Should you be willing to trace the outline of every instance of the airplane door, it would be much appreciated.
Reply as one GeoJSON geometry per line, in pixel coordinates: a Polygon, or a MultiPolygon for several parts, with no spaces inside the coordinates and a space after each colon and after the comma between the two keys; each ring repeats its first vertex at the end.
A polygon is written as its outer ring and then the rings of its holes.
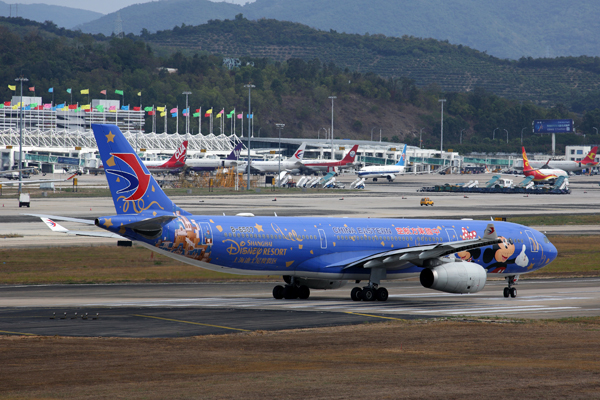
{"type": "Polygon", "coordinates": [[[321,249],[326,249],[327,247],[327,240],[325,232],[323,229],[318,229],[320,240],[321,249]]]}
{"type": "Polygon", "coordinates": [[[538,252],[540,247],[539,243],[536,241],[531,231],[527,230],[525,232],[529,239],[530,243],[530,251],[533,252],[538,252]]]}
{"type": "Polygon", "coordinates": [[[447,228],[446,231],[446,232],[448,236],[449,241],[453,242],[454,241],[458,241],[458,237],[454,229],[447,228]]]}
{"type": "Polygon", "coordinates": [[[213,239],[212,230],[209,223],[203,222],[202,222],[198,225],[200,225],[200,229],[202,237],[202,239],[201,244],[206,245],[212,245],[213,243],[213,239]]]}

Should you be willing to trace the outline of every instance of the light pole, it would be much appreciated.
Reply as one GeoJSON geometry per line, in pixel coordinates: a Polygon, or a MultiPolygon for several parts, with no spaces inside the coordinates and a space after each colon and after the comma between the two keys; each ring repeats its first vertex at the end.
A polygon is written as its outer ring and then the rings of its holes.
{"type": "Polygon", "coordinates": [[[279,142],[278,147],[279,151],[278,164],[278,187],[282,187],[280,185],[281,169],[280,164],[281,166],[281,144],[280,146],[281,140],[281,129],[285,127],[285,124],[281,123],[276,123],[276,125],[279,131],[279,142]]]}
{"type": "Polygon", "coordinates": [[[440,153],[440,157],[443,161],[443,110],[444,102],[446,102],[446,99],[439,99],[439,101],[441,104],[441,142],[440,153]]]}
{"type": "Polygon", "coordinates": [[[190,114],[189,110],[188,101],[188,96],[193,93],[189,91],[186,91],[181,94],[184,94],[186,97],[186,108],[187,112],[186,119],[186,134],[190,133],[189,132],[189,114],[190,114]]]}
{"type": "Polygon", "coordinates": [[[499,129],[500,128],[495,128],[493,132],[493,140],[495,140],[495,131],[499,129]]]}
{"type": "Polygon", "coordinates": [[[327,128],[321,127],[320,129],[319,127],[318,134],[318,139],[320,139],[320,131],[321,129],[325,130],[327,136],[327,128]]]}
{"type": "Polygon", "coordinates": [[[377,127],[373,127],[371,131],[371,141],[373,141],[373,130],[377,127]]]}
{"type": "Polygon", "coordinates": [[[248,120],[248,154],[247,177],[247,189],[249,192],[250,188],[250,178],[251,162],[250,158],[251,136],[251,121],[253,117],[252,115],[251,108],[251,89],[255,87],[255,86],[250,83],[246,85],[243,86],[248,89],[249,93],[249,97],[248,120]]]}
{"type": "Polygon", "coordinates": [[[521,131],[521,145],[523,145],[523,130],[526,129],[527,129],[527,127],[523,127],[521,131]]]}
{"type": "Polygon", "coordinates": [[[23,163],[22,159],[23,155],[22,146],[22,140],[23,118],[23,82],[28,82],[28,78],[20,77],[14,80],[20,82],[20,106],[19,110],[20,118],[19,126],[20,130],[19,143],[19,188],[18,193],[21,194],[22,190],[22,173],[23,163]]]}
{"type": "Polygon", "coordinates": [[[462,129],[460,133],[460,144],[462,144],[462,134],[465,129],[462,129]]]}
{"type": "Polygon", "coordinates": [[[331,98],[332,103],[331,124],[331,158],[333,161],[334,157],[333,139],[334,131],[333,127],[334,99],[338,98],[335,96],[329,96],[330,100],[331,98]]]}
{"type": "Polygon", "coordinates": [[[598,133],[598,128],[594,127],[593,128],[596,132],[597,135],[598,133]]]}
{"type": "Polygon", "coordinates": [[[506,141],[508,145],[508,131],[506,129],[502,129],[506,132],[507,138],[507,140],[506,141]]]}
{"type": "Polygon", "coordinates": [[[424,128],[420,128],[420,141],[419,145],[420,144],[419,148],[422,149],[422,132],[424,128]]]}

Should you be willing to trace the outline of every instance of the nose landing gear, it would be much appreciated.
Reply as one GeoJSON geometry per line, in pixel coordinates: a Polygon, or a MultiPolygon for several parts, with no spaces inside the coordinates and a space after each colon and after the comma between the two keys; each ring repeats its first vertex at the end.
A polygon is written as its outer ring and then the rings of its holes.
{"type": "Polygon", "coordinates": [[[514,276],[510,276],[506,277],[507,282],[508,286],[504,288],[503,293],[504,297],[507,298],[510,296],[511,298],[515,298],[517,295],[517,289],[512,286],[516,285],[519,277],[518,275],[514,276]]]}

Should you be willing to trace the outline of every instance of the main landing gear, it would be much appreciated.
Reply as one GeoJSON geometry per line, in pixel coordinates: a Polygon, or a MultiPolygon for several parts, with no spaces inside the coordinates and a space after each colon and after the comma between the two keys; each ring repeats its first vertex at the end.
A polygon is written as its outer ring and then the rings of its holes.
{"type": "Polygon", "coordinates": [[[503,293],[504,297],[507,298],[510,296],[511,298],[515,298],[517,295],[517,289],[512,286],[516,285],[519,277],[518,276],[510,276],[506,277],[507,282],[508,286],[504,288],[503,293]]]}
{"type": "Polygon", "coordinates": [[[387,301],[389,295],[387,289],[383,287],[378,287],[378,285],[374,285],[370,286],[367,286],[363,288],[357,287],[353,288],[351,292],[351,299],[354,301],[358,301],[362,300],[367,301],[376,301],[374,300],[383,301],[387,301]]]}
{"type": "Polygon", "coordinates": [[[308,286],[304,285],[296,285],[294,277],[287,277],[287,276],[283,279],[288,283],[284,286],[280,285],[275,286],[273,290],[273,297],[276,299],[308,299],[310,295],[310,290],[308,286]]]}

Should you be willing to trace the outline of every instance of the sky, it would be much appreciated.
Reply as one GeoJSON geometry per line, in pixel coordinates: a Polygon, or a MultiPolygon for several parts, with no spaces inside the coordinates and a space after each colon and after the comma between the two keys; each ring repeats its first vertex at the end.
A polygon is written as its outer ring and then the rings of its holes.
{"type": "MultiPolygon", "coordinates": [[[[108,14],[134,4],[139,4],[149,2],[154,0],[103,0],[99,1],[81,0],[4,0],[5,3],[10,4],[42,4],[55,5],[76,8],[98,12],[104,14],[108,14]]],[[[241,4],[250,3],[256,0],[219,0],[230,3],[241,4]]]]}

